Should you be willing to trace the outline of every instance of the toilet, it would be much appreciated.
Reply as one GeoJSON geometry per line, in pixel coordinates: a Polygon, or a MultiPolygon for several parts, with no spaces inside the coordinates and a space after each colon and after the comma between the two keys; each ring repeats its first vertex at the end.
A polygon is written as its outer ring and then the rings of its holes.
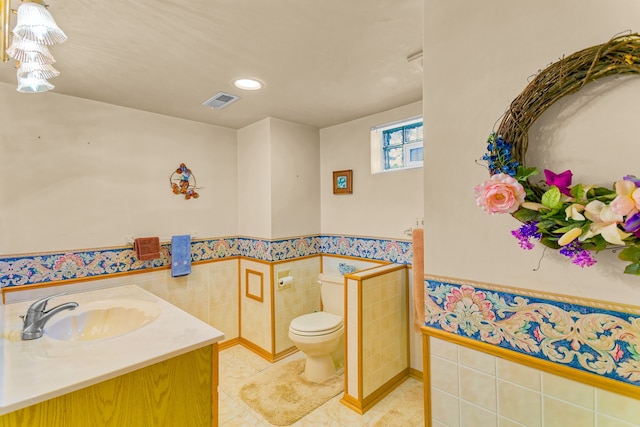
{"type": "Polygon", "coordinates": [[[298,349],[306,355],[304,377],[311,382],[321,383],[336,374],[336,364],[340,365],[342,361],[333,359],[336,353],[338,358],[343,357],[343,353],[340,348],[343,343],[344,327],[343,321],[344,309],[344,277],[319,274],[319,281],[323,311],[302,315],[293,319],[290,324],[289,331],[289,337],[298,349]]]}

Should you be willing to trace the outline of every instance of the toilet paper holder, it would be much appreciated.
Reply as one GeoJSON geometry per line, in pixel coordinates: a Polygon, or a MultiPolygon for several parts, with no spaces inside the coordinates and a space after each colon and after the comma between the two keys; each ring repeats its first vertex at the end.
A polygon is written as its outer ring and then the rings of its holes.
{"type": "Polygon", "coordinates": [[[284,276],[286,277],[279,278],[278,281],[278,288],[283,288],[291,286],[291,285],[293,281],[293,277],[291,276],[284,276]]]}

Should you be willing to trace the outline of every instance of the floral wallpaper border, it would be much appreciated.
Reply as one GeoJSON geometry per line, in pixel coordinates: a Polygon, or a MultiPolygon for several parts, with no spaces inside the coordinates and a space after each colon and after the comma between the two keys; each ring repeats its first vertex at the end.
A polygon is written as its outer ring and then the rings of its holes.
{"type": "MultiPolygon", "coordinates": [[[[192,241],[192,262],[203,261],[241,256],[269,262],[289,260],[312,255],[323,254],[340,255],[405,264],[411,264],[411,242],[346,236],[305,236],[293,238],[274,240],[254,239],[246,237],[229,237],[192,241]]],[[[150,268],[166,267],[170,265],[170,244],[161,244],[161,257],[155,260],[138,261],[132,246],[76,251],[56,252],[0,257],[0,287],[28,285],[58,281],[87,278],[105,275],[138,271],[150,268]]]]}
{"type": "Polygon", "coordinates": [[[320,237],[323,254],[334,255],[350,256],[372,260],[385,261],[400,264],[412,264],[412,241],[368,238],[339,235],[324,235],[320,237]]]}
{"type": "Polygon", "coordinates": [[[264,261],[279,261],[288,260],[311,255],[321,254],[320,241],[320,236],[305,236],[295,238],[275,240],[272,241],[245,237],[239,237],[237,247],[237,255],[264,261]]]}
{"type": "Polygon", "coordinates": [[[640,387],[640,309],[593,302],[594,306],[581,305],[579,300],[558,296],[558,300],[544,298],[549,296],[526,291],[508,290],[468,281],[457,281],[453,284],[450,279],[428,276],[425,280],[425,325],[431,327],[549,361],[640,387]]]}

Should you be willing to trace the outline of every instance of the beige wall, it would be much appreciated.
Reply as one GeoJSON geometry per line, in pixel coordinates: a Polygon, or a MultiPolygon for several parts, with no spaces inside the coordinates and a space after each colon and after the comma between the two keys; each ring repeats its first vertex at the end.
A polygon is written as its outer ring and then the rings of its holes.
{"type": "Polygon", "coordinates": [[[0,253],[6,254],[125,245],[127,236],[158,236],[166,238],[176,234],[195,234],[199,237],[235,235],[237,231],[236,134],[233,130],[51,93],[28,96],[15,92],[15,85],[0,84],[0,112],[3,122],[0,132],[0,167],[7,179],[0,189],[0,253]],[[201,187],[199,200],[187,200],[172,193],[168,177],[183,162],[191,169],[201,187]]]}
{"type": "Polygon", "coordinates": [[[319,234],[320,230],[320,175],[319,130],[316,128],[272,118],[271,123],[271,143],[272,148],[271,165],[272,223],[271,230],[273,238],[281,238],[304,235],[319,234]]]}
{"type": "MultiPolygon", "coordinates": [[[[509,232],[520,225],[510,216],[489,216],[475,205],[473,187],[489,178],[486,169],[474,163],[485,153],[487,136],[508,105],[525,87],[530,76],[563,56],[605,41],[623,30],[638,28],[640,2],[629,0],[616,2],[614,7],[598,0],[524,3],[505,0],[477,3],[456,1],[428,0],[425,6],[425,64],[438,64],[425,67],[424,88],[425,144],[425,271],[434,274],[620,302],[640,301],[640,289],[638,277],[621,274],[625,264],[617,260],[614,253],[597,254],[598,264],[584,269],[574,266],[555,251],[547,250],[535,272],[543,252],[539,246],[531,252],[521,250],[509,232]],[[450,31],[453,22],[457,31],[450,31]]],[[[544,159],[532,164],[542,168],[571,167],[576,175],[574,182],[592,183],[599,178],[606,187],[627,174],[640,175],[640,170],[633,154],[637,153],[634,131],[620,118],[626,108],[637,114],[637,100],[640,95],[640,85],[629,85],[615,93],[603,92],[588,105],[580,105],[580,114],[597,107],[602,99],[615,106],[600,111],[599,121],[587,115],[572,117],[565,112],[577,108],[565,99],[556,104],[564,109],[559,116],[542,117],[536,124],[547,124],[544,136],[531,131],[528,155],[544,159]],[[565,135],[565,122],[573,129],[582,128],[582,137],[565,135]],[[546,140],[550,134],[554,135],[552,147],[546,140]]],[[[600,83],[592,83],[595,90],[600,83]]]]}
{"type": "MultiPolygon", "coordinates": [[[[475,205],[473,187],[488,178],[488,172],[474,163],[485,153],[487,136],[509,104],[525,87],[532,75],[563,56],[606,41],[621,31],[638,29],[640,2],[628,0],[609,3],[596,0],[579,0],[524,2],[497,0],[482,2],[427,0],[425,4],[424,79],[425,153],[424,198],[425,228],[425,271],[433,274],[631,304],[640,302],[640,283],[637,277],[622,274],[625,265],[611,253],[597,254],[598,264],[584,269],[574,266],[559,254],[537,248],[530,252],[521,250],[509,232],[520,225],[510,216],[489,216],[475,205]]],[[[553,387],[553,380],[535,370],[533,374],[543,385],[523,386],[520,379],[504,380],[499,371],[502,362],[493,358],[487,362],[492,371],[466,366],[464,361],[443,357],[434,350],[431,355],[438,358],[431,371],[441,386],[433,395],[435,426],[474,425],[464,420],[479,419],[487,426],[500,425],[567,425],[567,416],[580,425],[592,425],[597,417],[599,425],[632,425],[607,417],[614,416],[628,422],[639,417],[637,402],[609,393],[587,389],[591,400],[584,404],[571,401],[571,396],[548,396],[543,387],[553,387]],[[512,409],[530,400],[534,396],[533,406],[514,411],[496,413],[495,408],[512,409]],[[605,405],[600,409],[593,406],[594,396],[605,405]],[[456,386],[456,390],[446,389],[446,383],[456,386]]],[[[640,85],[624,79],[612,85],[592,84],[581,94],[582,100],[563,99],[536,122],[536,127],[531,130],[528,157],[530,165],[557,170],[574,169],[574,182],[597,183],[608,186],[626,174],[638,174],[636,135],[626,121],[635,122],[628,114],[636,115],[640,85]]],[[[576,387],[563,380],[558,386],[569,390],[576,387]]],[[[454,354],[466,351],[453,345],[454,354]]]]}
{"type": "Polygon", "coordinates": [[[244,236],[267,238],[271,237],[271,188],[270,184],[271,162],[270,133],[270,119],[267,118],[239,130],[237,139],[238,165],[238,213],[239,217],[238,234],[244,236]]]}
{"type": "Polygon", "coordinates": [[[318,129],[274,118],[267,118],[238,130],[238,150],[239,222],[239,234],[245,236],[268,238],[281,238],[319,233],[320,226],[319,171],[319,142],[318,129]]]}
{"type": "Polygon", "coordinates": [[[418,102],[320,130],[321,146],[321,182],[322,234],[340,234],[405,239],[411,239],[403,231],[414,226],[416,219],[423,216],[423,168],[375,174],[371,175],[370,131],[372,127],[408,118],[422,114],[422,103],[418,102]],[[332,171],[349,169],[353,169],[353,195],[333,194],[332,171]]]}

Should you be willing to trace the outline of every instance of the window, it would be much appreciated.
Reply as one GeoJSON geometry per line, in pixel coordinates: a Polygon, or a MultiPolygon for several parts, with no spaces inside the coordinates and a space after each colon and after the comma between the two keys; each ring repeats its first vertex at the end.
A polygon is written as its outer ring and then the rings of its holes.
{"type": "Polygon", "coordinates": [[[423,166],[423,126],[422,117],[415,117],[413,118],[373,128],[371,132],[372,173],[413,168],[423,166]]]}

